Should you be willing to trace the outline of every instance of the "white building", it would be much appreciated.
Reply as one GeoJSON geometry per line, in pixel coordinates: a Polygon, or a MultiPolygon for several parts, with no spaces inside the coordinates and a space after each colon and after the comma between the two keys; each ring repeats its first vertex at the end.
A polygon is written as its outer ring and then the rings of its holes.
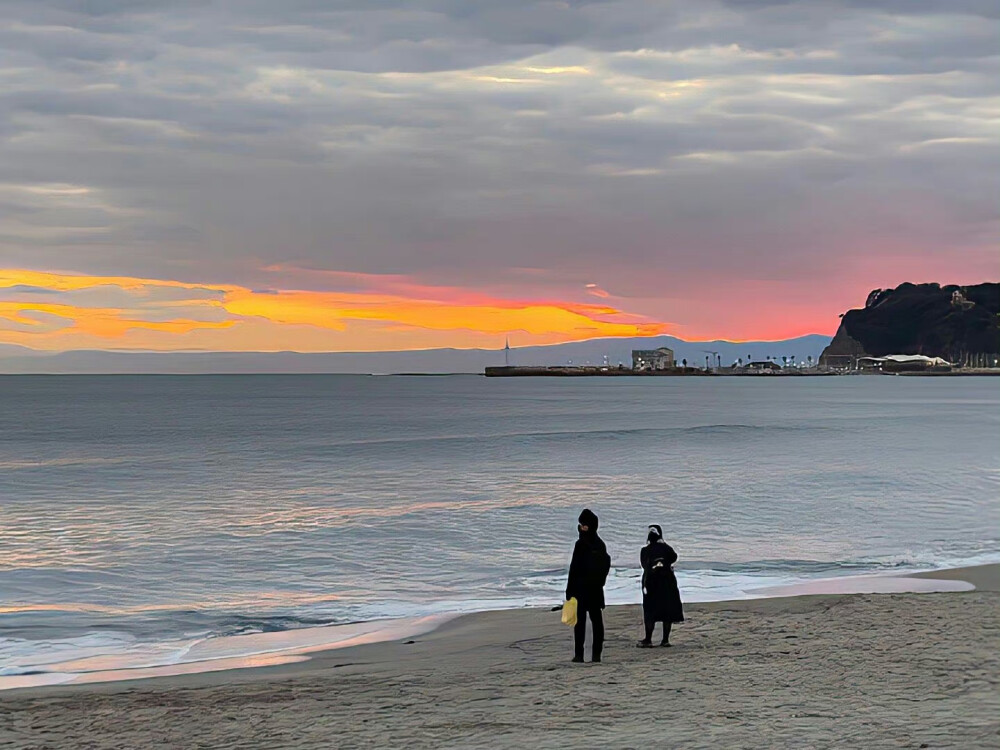
{"type": "Polygon", "coordinates": [[[675,365],[673,350],[666,347],[661,347],[654,350],[632,350],[632,369],[637,371],[673,369],[675,365]]]}
{"type": "Polygon", "coordinates": [[[888,355],[883,357],[862,357],[858,359],[858,369],[870,371],[894,372],[915,371],[937,369],[949,369],[954,365],[941,357],[930,357],[922,355],[888,355]]]}

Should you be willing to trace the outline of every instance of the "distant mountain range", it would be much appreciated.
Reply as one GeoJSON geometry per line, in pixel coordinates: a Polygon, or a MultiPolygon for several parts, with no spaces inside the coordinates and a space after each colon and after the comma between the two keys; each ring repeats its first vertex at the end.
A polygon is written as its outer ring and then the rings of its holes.
{"type": "MultiPolygon", "coordinates": [[[[393,374],[406,373],[482,373],[485,367],[505,364],[505,352],[501,349],[442,349],[411,351],[306,353],[288,352],[122,352],[85,350],[49,353],[12,345],[0,345],[0,374],[187,374],[294,373],[393,374]]],[[[771,342],[688,342],[671,336],[597,339],[553,345],[511,348],[509,355],[510,364],[524,366],[583,364],[621,363],[631,366],[631,349],[654,349],[662,346],[671,347],[679,364],[685,358],[690,366],[705,366],[707,356],[714,365],[716,351],[725,367],[737,360],[794,357],[797,362],[805,362],[811,356],[815,362],[831,340],[829,336],[809,335],[788,340],[771,342]]]]}

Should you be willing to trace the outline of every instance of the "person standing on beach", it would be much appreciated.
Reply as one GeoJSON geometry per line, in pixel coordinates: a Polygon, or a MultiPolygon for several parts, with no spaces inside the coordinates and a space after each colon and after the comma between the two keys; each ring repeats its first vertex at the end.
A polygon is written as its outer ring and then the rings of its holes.
{"type": "Polygon", "coordinates": [[[578,618],[574,630],[575,653],[572,662],[583,663],[586,632],[586,618],[590,618],[593,631],[592,662],[601,662],[604,637],[603,610],[605,606],[604,587],[612,564],[604,542],[597,534],[599,519],[590,509],[584,509],[578,519],[579,538],[575,544],[569,571],[566,593],[566,600],[575,597],[578,603],[578,618]]]}
{"type": "Polygon", "coordinates": [[[652,648],[652,635],[657,622],[663,623],[663,634],[660,647],[670,647],[669,639],[672,624],[684,622],[683,608],[676,578],[672,568],[678,557],[674,549],[663,540],[661,526],[651,525],[648,532],[647,543],[641,550],[640,560],[643,571],[642,583],[645,636],[637,645],[642,648],[652,648]]]}

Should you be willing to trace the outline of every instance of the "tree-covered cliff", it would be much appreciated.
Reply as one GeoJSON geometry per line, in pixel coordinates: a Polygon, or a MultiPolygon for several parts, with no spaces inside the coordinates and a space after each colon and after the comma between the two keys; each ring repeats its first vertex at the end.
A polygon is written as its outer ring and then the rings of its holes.
{"type": "Polygon", "coordinates": [[[843,315],[841,324],[833,340],[821,355],[821,363],[833,366],[843,365],[859,356],[883,356],[891,354],[919,354],[942,357],[954,362],[964,362],[971,355],[1000,352],[1000,283],[986,283],[970,286],[904,283],[894,289],[877,289],[870,293],[863,309],[853,309],[843,315]]]}

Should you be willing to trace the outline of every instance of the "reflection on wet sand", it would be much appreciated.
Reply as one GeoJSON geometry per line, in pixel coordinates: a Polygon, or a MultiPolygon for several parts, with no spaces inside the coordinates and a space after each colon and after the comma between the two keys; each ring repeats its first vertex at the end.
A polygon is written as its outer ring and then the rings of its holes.
{"type": "Polygon", "coordinates": [[[95,683],[268,666],[305,661],[308,653],[418,636],[433,629],[450,619],[446,614],[426,617],[379,621],[232,636],[162,644],[144,650],[140,648],[127,654],[100,655],[73,660],[40,665],[36,673],[0,676],[0,690],[60,684],[95,683]]]}

